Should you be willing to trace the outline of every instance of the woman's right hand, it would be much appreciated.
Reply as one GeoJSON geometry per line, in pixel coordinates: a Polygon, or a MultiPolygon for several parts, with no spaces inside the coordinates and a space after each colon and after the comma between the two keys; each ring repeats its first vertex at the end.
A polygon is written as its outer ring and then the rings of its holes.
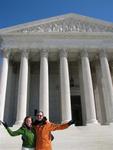
{"type": "Polygon", "coordinates": [[[8,126],[6,122],[2,122],[0,119],[0,124],[4,124],[3,125],[7,130],[8,126]]]}

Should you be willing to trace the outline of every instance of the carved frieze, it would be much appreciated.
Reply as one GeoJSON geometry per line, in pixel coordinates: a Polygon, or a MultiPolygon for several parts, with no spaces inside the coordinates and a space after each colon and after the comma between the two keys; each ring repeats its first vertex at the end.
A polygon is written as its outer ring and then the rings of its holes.
{"type": "Polygon", "coordinates": [[[89,21],[84,19],[68,18],[63,18],[65,19],[50,22],[46,23],[43,23],[38,25],[34,25],[31,27],[26,27],[22,29],[17,30],[16,32],[19,33],[28,33],[45,32],[113,32],[113,26],[112,24],[108,24],[93,22],[89,20],[89,21]]]}

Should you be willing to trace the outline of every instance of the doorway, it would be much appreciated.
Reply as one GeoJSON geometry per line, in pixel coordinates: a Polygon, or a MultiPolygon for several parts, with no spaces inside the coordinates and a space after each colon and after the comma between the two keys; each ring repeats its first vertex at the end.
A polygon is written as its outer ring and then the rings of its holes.
{"type": "Polygon", "coordinates": [[[77,126],[82,126],[83,125],[82,116],[81,102],[81,99],[79,95],[75,96],[71,96],[71,107],[72,111],[71,109],[72,113],[72,119],[75,120],[76,127],[77,126]]]}

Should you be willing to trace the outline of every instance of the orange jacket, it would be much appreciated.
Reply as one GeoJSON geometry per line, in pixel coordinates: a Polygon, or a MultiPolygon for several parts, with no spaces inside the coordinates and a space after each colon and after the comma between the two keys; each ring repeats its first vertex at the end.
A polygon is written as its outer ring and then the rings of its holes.
{"type": "Polygon", "coordinates": [[[40,126],[40,125],[35,126],[36,134],[36,149],[34,150],[52,150],[51,143],[51,137],[49,136],[51,131],[60,130],[62,130],[69,127],[68,123],[62,124],[55,124],[50,122],[46,122],[46,124],[40,126]]]}

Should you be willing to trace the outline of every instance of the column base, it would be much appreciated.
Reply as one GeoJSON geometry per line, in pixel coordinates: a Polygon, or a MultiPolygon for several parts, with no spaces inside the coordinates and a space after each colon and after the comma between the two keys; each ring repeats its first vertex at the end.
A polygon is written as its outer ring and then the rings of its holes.
{"type": "Polygon", "coordinates": [[[113,126],[113,122],[112,122],[108,124],[111,126],[113,126]]]}
{"type": "Polygon", "coordinates": [[[93,119],[89,121],[87,121],[86,125],[100,125],[98,121],[94,119],[93,119]]]}
{"type": "Polygon", "coordinates": [[[102,124],[103,125],[110,125],[110,122],[104,122],[106,123],[102,124]]]}
{"type": "Polygon", "coordinates": [[[18,121],[16,121],[14,125],[22,125],[23,121],[24,120],[20,121],[22,120],[18,121]]]}
{"type": "Polygon", "coordinates": [[[66,123],[70,121],[72,119],[68,120],[61,121],[61,123],[66,123]]]}

